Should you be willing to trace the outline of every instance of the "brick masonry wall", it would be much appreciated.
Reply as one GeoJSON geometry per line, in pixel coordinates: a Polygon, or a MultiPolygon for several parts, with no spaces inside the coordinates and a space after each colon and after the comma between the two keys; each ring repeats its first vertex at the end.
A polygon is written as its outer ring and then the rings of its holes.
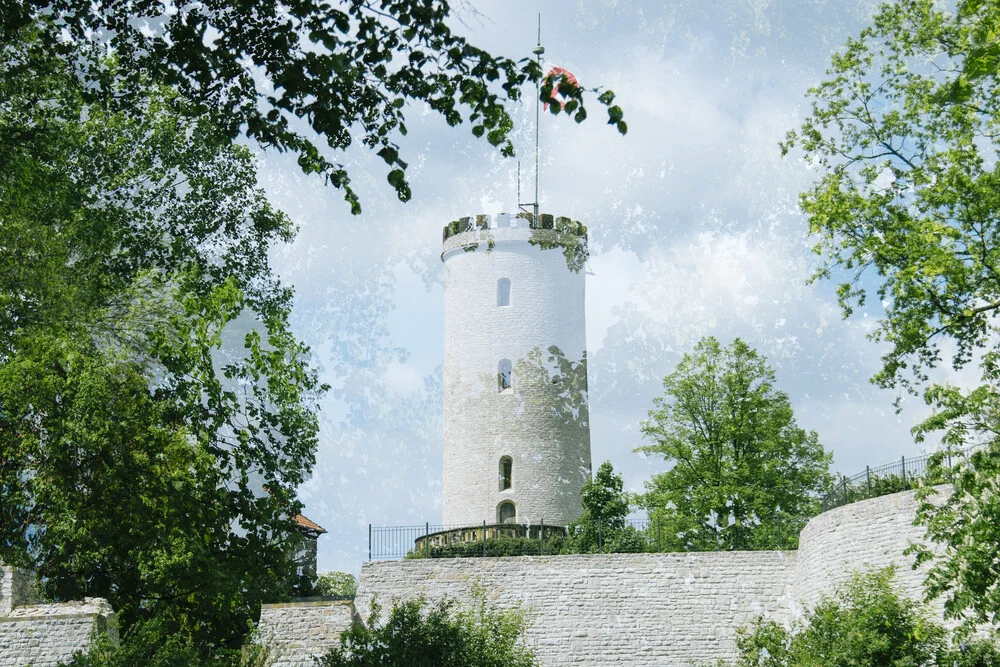
{"type": "Polygon", "coordinates": [[[274,667],[315,667],[314,658],[326,653],[330,648],[339,642],[340,633],[350,627],[354,616],[354,609],[351,600],[338,601],[313,601],[263,605],[258,626],[258,640],[270,649],[274,667]]]}

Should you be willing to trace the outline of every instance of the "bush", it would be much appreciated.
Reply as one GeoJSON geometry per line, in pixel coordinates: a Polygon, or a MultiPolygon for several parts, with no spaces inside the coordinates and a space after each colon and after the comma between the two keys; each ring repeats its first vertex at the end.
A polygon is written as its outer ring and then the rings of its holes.
{"type": "Polygon", "coordinates": [[[997,667],[1000,663],[1000,648],[993,642],[982,638],[968,642],[960,642],[947,651],[938,664],[942,667],[997,667]]]}
{"type": "Polygon", "coordinates": [[[341,634],[341,645],[334,648],[318,661],[322,667],[365,667],[376,665],[387,667],[535,667],[538,663],[533,651],[523,645],[521,639],[527,624],[522,611],[499,611],[488,607],[484,589],[475,587],[471,606],[460,610],[453,600],[446,599],[430,607],[423,598],[396,604],[383,622],[380,605],[373,601],[367,623],[358,624],[341,634]]]}
{"type": "Polygon", "coordinates": [[[758,619],[752,626],[739,630],[737,638],[738,657],[735,667],[841,667],[864,666],[911,667],[994,667],[1000,663],[1000,653],[994,643],[984,640],[963,644],[949,642],[946,630],[934,621],[923,605],[898,595],[893,585],[894,571],[889,568],[855,576],[833,596],[825,599],[797,626],[790,630],[772,621],[758,619]]]}
{"type": "MultiPolygon", "coordinates": [[[[183,667],[195,665],[201,667],[269,667],[274,658],[271,647],[266,644],[252,643],[243,648],[209,647],[196,645],[191,638],[182,633],[168,629],[168,624],[159,619],[154,619],[136,623],[115,646],[105,634],[95,636],[87,653],[77,652],[69,663],[60,663],[60,667],[183,667]]],[[[252,631],[247,638],[252,641],[253,635],[252,631]]]]}
{"type": "Polygon", "coordinates": [[[526,537],[497,537],[482,541],[458,543],[441,546],[432,545],[426,549],[413,550],[407,553],[406,559],[469,557],[499,557],[533,555],[549,555],[563,553],[574,553],[565,551],[567,539],[558,535],[551,535],[542,540],[526,537]]]}
{"type": "Polygon", "coordinates": [[[343,572],[333,571],[321,573],[318,577],[315,589],[318,595],[347,598],[353,598],[356,596],[358,584],[357,580],[352,574],[343,572]]]}

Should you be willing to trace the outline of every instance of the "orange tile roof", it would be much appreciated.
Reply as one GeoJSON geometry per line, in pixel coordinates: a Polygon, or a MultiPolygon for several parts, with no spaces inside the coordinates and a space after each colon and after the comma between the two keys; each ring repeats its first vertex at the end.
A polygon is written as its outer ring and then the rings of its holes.
{"type": "Polygon", "coordinates": [[[303,515],[299,514],[294,518],[294,522],[301,528],[319,533],[326,533],[327,531],[323,528],[303,515]]]}

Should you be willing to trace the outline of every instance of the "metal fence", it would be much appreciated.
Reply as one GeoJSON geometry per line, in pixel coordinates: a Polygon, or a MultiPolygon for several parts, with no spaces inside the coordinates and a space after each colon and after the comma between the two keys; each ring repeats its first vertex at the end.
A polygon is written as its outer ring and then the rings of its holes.
{"type": "Polygon", "coordinates": [[[928,478],[928,462],[934,454],[908,458],[901,455],[900,461],[875,467],[870,467],[850,477],[843,477],[821,501],[821,513],[856,501],[916,488],[919,483],[944,483],[948,482],[947,471],[954,465],[966,459],[978,447],[972,447],[962,450],[949,451],[941,454],[943,469],[934,469],[933,478],[928,478]]]}
{"type": "MultiPolygon", "coordinates": [[[[380,560],[490,556],[546,555],[584,553],[689,551],[698,550],[698,545],[678,544],[677,539],[669,539],[659,519],[640,519],[625,522],[623,527],[614,530],[598,528],[594,534],[584,534],[581,529],[541,523],[535,525],[487,523],[471,526],[450,526],[426,523],[422,525],[377,527],[368,525],[368,560],[380,560]]],[[[942,467],[933,467],[929,476],[929,461],[933,455],[900,458],[898,462],[869,468],[850,477],[842,477],[831,491],[821,499],[820,513],[853,502],[914,488],[920,483],[946,483],[951,468],[969,457],[977,447],[942,453],[942,467]]],[[[780,550],[797,548],[798,532],[805,520],[801,516],[793,526],[779,514],[768,520],[757,520],[739,535],[740,550],[780,550]]],[[[705,544],[706,551],[733,548],[721,545],[705,544]]]]}
{"type": "MultiPolygon", "coordinates": [[[[627,521],[619,528],[598,527],[588,534],[585,529],[540,523],[536,525],[514,524],[483,524],[472,526],[448,526],[426,523],[421,526],[397,526],[379,527],[368,525],[368,560],[379,560],[464,557],[542,555],[624,552],[628,553],[697,550],[697,546],[688,545],[678,546],[676,539],[668,541],[666,529],[659,520],[639,519],[627,521]]],[[[743,548],[759,550],[796,548],[797,530],[782,525],[781,516],[766,522],[758,522],[746,530],[743,548]]],[[[718,550],[719,546],[706,546],[705,550],[718,550]]]]}

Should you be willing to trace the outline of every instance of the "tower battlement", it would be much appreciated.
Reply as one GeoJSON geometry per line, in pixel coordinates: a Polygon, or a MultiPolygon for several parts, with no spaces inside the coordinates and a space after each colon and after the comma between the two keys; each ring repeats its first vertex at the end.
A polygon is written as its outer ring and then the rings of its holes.
{"type": "Polygon", "coordinates": [[[473,252],[480,249],[491,251],[499,244],[526,242],[544,249],[561,248],[569,269],[579,273],[589,256],[587,237],[588,230],[585,225],[568,217],[541,213],[536,221],[534,214],[523,212],[491,215],[483,214],[461,217],[444,226],[442,236],[443,247],[441,257],[442,261],[455,252],[473,252]]]}

